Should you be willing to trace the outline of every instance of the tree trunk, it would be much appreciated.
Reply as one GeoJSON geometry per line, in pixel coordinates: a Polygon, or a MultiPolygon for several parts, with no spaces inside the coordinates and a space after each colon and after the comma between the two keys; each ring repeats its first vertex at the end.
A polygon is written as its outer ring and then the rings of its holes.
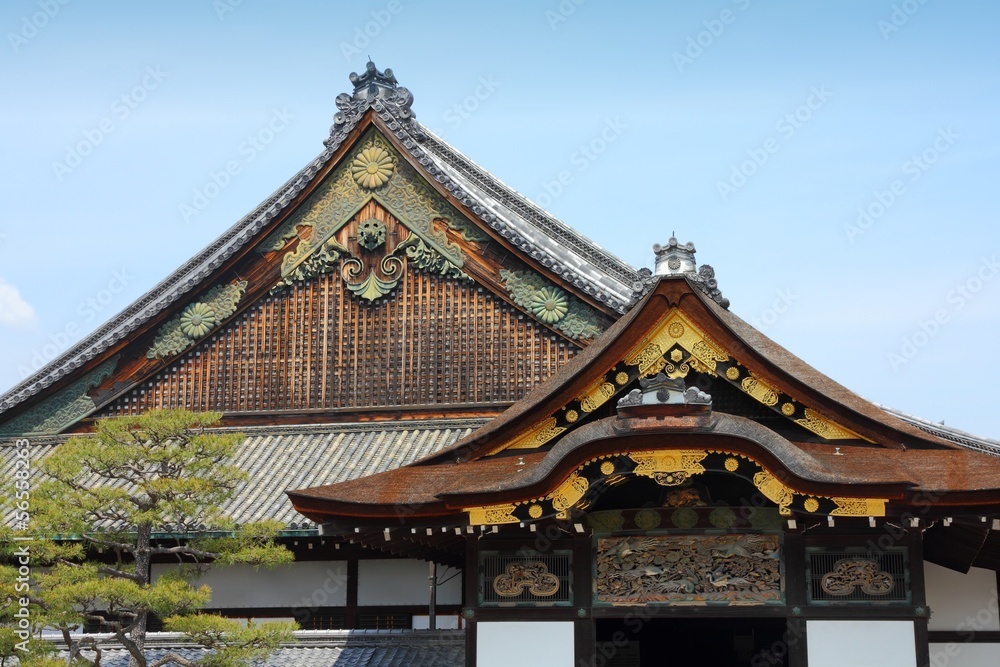
{"type": "MultiPolygon", "coordinates": [[[[137,532],[135,556],[135,572],[140,578],[140,586],[148,586],[150,582],[150,562],[151,524],[142,524],[137,527],[137,532]]],[[[138,651],[144,655],[148,613],[143,612],[137,619],[130,633],[130,637],[138,651]]],[[[146,663],[145,658],[140,663],[133,654],[130,658],[129,667],[145,667],[146,663]]]]}

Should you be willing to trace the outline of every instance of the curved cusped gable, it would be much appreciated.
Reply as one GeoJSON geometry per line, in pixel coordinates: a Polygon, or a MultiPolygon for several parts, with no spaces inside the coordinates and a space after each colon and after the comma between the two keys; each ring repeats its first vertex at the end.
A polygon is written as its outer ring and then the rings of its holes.
{"type": "Polygon", "coordinates": [[[726,384],[770,413],[819,441],[838,445],[877,446],[891,449],[922,448],[951,448],[955,445],[919,430],[855,395],[769,341],[693,287],[684,276],[660,277],[644,300],[611,328],[599,341],[531,397],[450,450],[437,454],[433,460],[476,458],[552,446],[560,438],[600,414],[615,413],[617,403],[639,389],[640,381],[662,373],[665,377],[684,380],[692,371],[726,384]]]}

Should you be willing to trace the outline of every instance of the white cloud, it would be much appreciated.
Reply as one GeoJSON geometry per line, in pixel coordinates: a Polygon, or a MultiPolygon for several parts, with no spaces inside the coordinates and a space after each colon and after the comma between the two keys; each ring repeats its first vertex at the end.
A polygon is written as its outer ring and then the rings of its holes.
{"type": "Polygon", "coordinates": [[[22,298],[17,288],[0,277],[0,325],[11,326],[24,326],[36,323],[36,314],[31,305],[22,298]]]}

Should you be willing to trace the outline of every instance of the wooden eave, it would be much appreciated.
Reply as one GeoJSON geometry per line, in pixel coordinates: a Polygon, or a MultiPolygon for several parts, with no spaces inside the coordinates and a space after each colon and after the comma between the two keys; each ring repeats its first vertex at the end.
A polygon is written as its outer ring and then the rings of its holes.
{"type": "Polygon", "coordinates": [[[388,520],[419,525],[464,525],[467,508],[523,504],[535,498],[549,497],[571,476],[590,461],[633,452],[662,450],[685,451],[704,450],[748,457],[757,462],[799,494],[821,497],[885,499],[888,503],[886,515],[898,516],[915,507],[921,507],[921,516],[930,518],[969,508],[982,513],[1000,510],[1000,458],[958,450],[914,450],[903,452],[881,448],[851,448],[842,456],[818,447],[804,448],[745,418],[711,412],[701,416],[632,418],[608,417],[580,427],[547,452],[535,452],[516,457],[492,457],[455,464],[413,465],[335,485],[287,492],[297,510],[317,522],[347,529],[366,524],[378,525],[388,520]],[[958,466],[968,468],[966,475],[942,479],[941,471],[958,466]],[[935,507],[923,509],[931,498],[935,507]]]}

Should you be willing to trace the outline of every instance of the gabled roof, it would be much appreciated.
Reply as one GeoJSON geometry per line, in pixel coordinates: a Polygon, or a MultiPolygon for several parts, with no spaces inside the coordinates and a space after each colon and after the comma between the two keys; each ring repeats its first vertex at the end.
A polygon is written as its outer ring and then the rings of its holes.
{"type": "Polygon", "coordinates": [[[932,493],[936,511],[977,504],[981,507],[1000,507],[1000,457],[955,442],[890,413],[847,390],[773,342],[709,298],[686,271],[657,277],[643,300],[555,376],[497,418],[453,446],[407,467],[362,480],[289,492],[296,509],[317,521],[342,526],[354,521],[378,522],[391,515],[394,503],[414,507],[413,519],[457,525],[525,522],[554,516],[588,504],[588,490],[605,488],[618,475],[664,475],[673,480],[713,470],[745,477],[785,512],[872,516],[897,514],[932,493]],[[695,387],[678,386],[684,379],[706,381],[706,391],[738,390],[767,410],[753,418],[711,408],[711,397],[695,387]]]}
{"type": "MultiPolygon", "coordinates": [[[[353,93],[337,97],[338,110],[323,152],[219,238],[133,304],[68,351],[0,397],[0,424],[25,402],[85,380],[106,364],[131,338],[166,319],[167,315],[183,306],[186,295],[202,291],[240,256],[270,233],[296,209],[360,136],[364,129],[373,125],[396,145],[431,184],[472,219],[488,229],[526,261],[535,264],[611,316],[625,312],[632,302],[632,287],[638,275],[634,269],[535,206],[416,123],[411,107],[412,95],[397,84],[391,70],[380,72],[371,62],[361,76],[352,73],[353,93]]],[[[97,381],[91,381],[84,390],[91,391],[97,381]]]]}

